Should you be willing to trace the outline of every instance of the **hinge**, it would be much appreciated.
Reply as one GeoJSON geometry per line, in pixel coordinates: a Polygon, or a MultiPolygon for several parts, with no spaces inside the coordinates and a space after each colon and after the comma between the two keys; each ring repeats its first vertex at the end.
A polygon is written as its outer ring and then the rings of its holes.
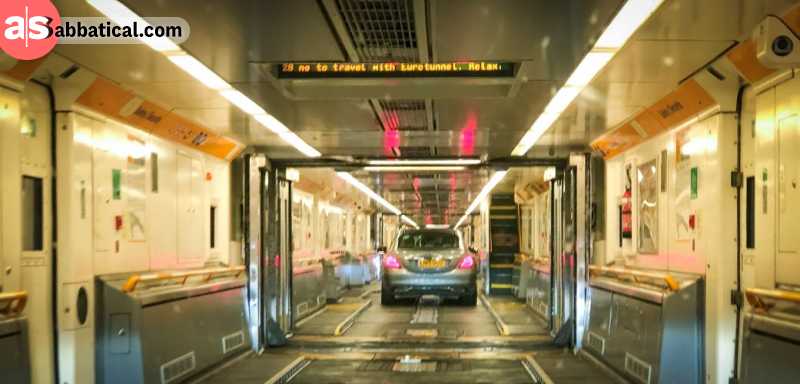
{"type": "Polygon", "coordinates": [[[741,188],[743,185],[744,177],[742,172],[738,170],[735,170],[731,172],[730,179],[731,187],[737,188],[741,188]]]}
{"type": "Polygon", "coordinates": [[[731,305],[733,305],[737,307],[738,308],[742,307],[744,303],[744,297],[743,292],[739,290],[734,289],[730,291],[730,295],[731,305]]]}

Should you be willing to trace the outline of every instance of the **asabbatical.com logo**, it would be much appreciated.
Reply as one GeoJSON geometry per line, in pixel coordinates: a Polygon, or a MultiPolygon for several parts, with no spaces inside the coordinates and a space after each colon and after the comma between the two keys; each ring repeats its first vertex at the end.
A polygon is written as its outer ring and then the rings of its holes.
{"type": "Polygon", "coordinates": [[[43,57],[53,50],[58,41],[54,32],[56,27],[60,25],[61,20],[58,11],[50,0],[2,0],[0,4],[0,47],[7,54],[18,60],[33,60],[43,57]]]}

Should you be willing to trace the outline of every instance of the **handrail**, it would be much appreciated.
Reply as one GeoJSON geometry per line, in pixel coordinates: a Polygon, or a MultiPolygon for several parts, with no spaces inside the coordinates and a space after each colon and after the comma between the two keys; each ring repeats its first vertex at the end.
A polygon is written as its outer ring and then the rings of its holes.
{"type": "Polygon", "coordinates": [[[26,291],[18,291],[14,292],[0,293],[0,314],[7,315],[18,315],[23,311],[27,303],[28,295],[26,291]]]}
{"type": "Polygon", "coordinates": [[[747,288],[745,291],[745,295],[749,303],[756,309],[766,311],[775,305],[762,300],[763,298],[800,304],[800,293],[782,290],[754,288],[747,288]]]}
{"type": "Polygon", "coordinates": [[[216,276],[222,275],[235,272],[235,277],[237,277],[245,270],[245,266],[235,266],[237,267],[204,269],[191,271],[158,273],[142,275],[137,274],[129,277],[122,287],[122,291],[128,293],[135,291],[137,285],[141,282],[145,282],[165,280],[183,279],[180,285],[184,285],[190,277],[201,276],[206,276],[205,281],[209,281],[216,276]]]}
{"type": "Polygon", "coordinates": [[[590,265],[589,268],[590,272],[605,274],[622,275],[627,275],[633,277],[635,281],[638,278],[643,278],[659,280],[663,280],[669,290],[676,291],[680,288],[678,281],[672,276],[666,273],[652,272],[622,268],[590,265]]]}

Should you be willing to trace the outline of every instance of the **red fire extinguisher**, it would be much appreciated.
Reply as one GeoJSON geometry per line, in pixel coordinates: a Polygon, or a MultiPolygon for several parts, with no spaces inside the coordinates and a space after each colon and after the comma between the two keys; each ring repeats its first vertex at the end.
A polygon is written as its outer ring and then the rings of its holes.
{"type": "Polygon", "coordinates": [[[632,238],[632,196],[630,188],[626,188],[626,189],[621,199],[620,205],[621,229],[621,236],[624,238],[632,238]]]}

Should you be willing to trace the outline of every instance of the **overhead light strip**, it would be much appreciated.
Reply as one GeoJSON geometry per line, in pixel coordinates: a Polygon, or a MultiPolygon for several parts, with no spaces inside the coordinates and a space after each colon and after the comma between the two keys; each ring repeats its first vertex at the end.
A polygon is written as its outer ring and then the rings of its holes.
{"type": "Polygon", "coordinates": [[[416,222],[409,217],[410,216],[402,215],[400,219],[409,225],[417,229],[419,229],[419,227],[416,222]]]}
{"type": "Polygon", "coordinates": [[[534,122],[512,152],[512,156],[524,156],[539,139],[558,119],[563,112],[595,77],[611,60],[614,56],[625,44],[640,26],[657,10],[664,0],[627,0],[611,22],[600,36],[590,52],[584,57],[565,83],[553,97],[543,112],[534,122]]]}
{"type": "Polygon", "coordinates": [[[410,166],[414,165],[423,166],[458,166],[477,165],[483,162],[479,159],[399,159],[397,160],[368,160],[367,164],[371,165],[390,166],[410,166]]]}
{"type": "Polygon", "coordinates": [[[495,172],[470,205],[467,209],[464,215],[459,219],[454,228],[458,228],[469,216],[488,195],[495,187],[495,186],[501,182],[506,175],[508,171],[506,170],[500,170],[495,172]]]}
{"type": "Polygon", "coordinates": [[[340,171],[336,172],[337,176],[344,180],[362,192],[385,208],[392,213],[396,215],[401,215],[402,213],[399,209],[390,203],[364,184],[347,172],[340,171]]]}
{"type": "MultiPolygon", "coordinates": [[[[273,116],[269,114],[254,101],[239,91],[196,58],[184,51],[170,39],[165,37],[139,37],[139,40],[154,50],[163,54],[175,65],[210,89],[217,91],[232,104],[247,114],[258,123],[279,136],[282,140],[303,154],[308,157],[318,157],[322,154],[304,141],[273,116]]],[[[87,0],[88,3],[118,25],[129,25],[135,22],[143,28],[151,26],[148,22],[117,0],[87,0]]]]}
{"type": "Polygon", "coordinates": [[[365,171],[376,172],[423,172],[427,171],[431,172],[442,171],[462,171],[466,168],[463,166],[367,166],[363,168],[365,171]]]}

